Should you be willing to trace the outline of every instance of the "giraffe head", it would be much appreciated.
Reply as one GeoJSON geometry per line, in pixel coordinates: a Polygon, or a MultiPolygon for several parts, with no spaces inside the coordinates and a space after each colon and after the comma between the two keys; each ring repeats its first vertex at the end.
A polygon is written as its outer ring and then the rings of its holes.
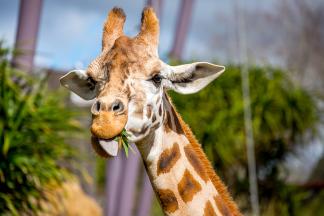
{"type": "Polygon", "coordinates": [[[159,29],[159,22],[152,8],[147,7],[143,10],[140,33],[132,38],[125,36],[123,32],[123,27],[126,17],[122,9],[116,8],[111,10],[104,25],[102,40],[102,52],[88,67],[86,71],[76,70],[70,72],[61,78],[60,83],[84,99],[89,100],[96,99],[91,109],[93,119],[91,127],[92,136],[92,144],[97,153],[103,156],[116,156],[119,144],[113,139],[120,134],[124,128],[130,136],[128,141],[137,143],[163,123],[162,113],[164,92],[169,89],[185,94],[195,93],[203,88],[217,77],[224,71],[224,67],[204,62],[199,62],[177,66],[169,66],[161,60],[158,55],[159,29]]]}

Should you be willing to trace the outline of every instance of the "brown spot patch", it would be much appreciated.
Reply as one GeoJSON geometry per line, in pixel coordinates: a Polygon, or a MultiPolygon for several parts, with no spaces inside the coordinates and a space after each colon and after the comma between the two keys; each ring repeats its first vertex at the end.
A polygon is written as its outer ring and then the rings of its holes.
{"type": "Polygon", "coordinates": [[[198,157],[197,158],[196,153],[193,149],[191,145],[188,145],[184,147],[185,154],[190,163],[193,167],[199,176],[206,182],[209,180],[208,176],[204,168],[202,163],[198,157]]]}
{"type": "Polygon", "coordinates": [[[158,113],[159,111],[159,116],[163,115],[162,114],[162,105],[159,106],[159,110],[158,113]]]}
{"type": "Polygon", "coordinates": [[[194,178],[187,169],[186,169],[182,178],[178,185],[178,190],[180,195],[184,202],[188,202],[192,200],[195,194],[201,190],[201,186],[194,178]]]}
{"type": "Polygon", "coordinates": [[[175,125],[175,129],[176,133],[180,134],[184,134],[184,132],[181,125],[179,120],[178,117],[178,116],[175,111],[173,107],[171,105],[171,109],[175,125]]]}
{"type": "Polygon", "coordinates": [[[160,157],[157,164],[157,175],[159,175],[162,173],[166,173],[170,171],[171,169],[179,159],[180,157],[180,152],[179,145],[176,143],[174,143],[172,148],[164,150],[160,156],[160,157]]]}
{"type": "Polygon", "coordinates": [[[147,114],[146,115],[148,119],[151,117],[152,113],[152,105],[147,105],[147,114]]]}
{"type": "Polygon", "coordinates": [[[178,208],[178,203],[174,193],[169,189],[158,189],[157,192],[158,195],[162,206],[163,210],[168,213],[172,213],[176,211],[178,208]]]}
{"type": "Polygon", "coordinates": [[[205,206],[204,211],[204,216],[216,216],[216,214],[214,210],[210,201],[208,201],[205,206]]]}
{"type": "Polygon", "coordinates": [[[170,132],[171,130],[177,133],[178,134],[184,134],[184,132],[181,125],[177,114],[176,113],[176,112],[168,100],[166,98],[165,102],[166,100],[165,104],[167,108],[164,113],[166,116],[165,121],[164,119],[164,124],[165,130],[166,132],[170,132]],[[174,125],[172,124],[172,120],[173,118],[174,125]]]}
{"type": "Polygon", "coordinates": [[[157,115],[153,114],[152,118],[152,122],[153,124],[156,120],[156,116],[157,115]]]}
{"type": "Polygon", "coordinates": [[[229,208],[228,208],[223,200],[220,196],[214,196],[214,199],[217,207],[222,214],[222,215],[227,216],[232,216],[232,213],[231,213],[229,208]]]}
{"type": "Polygon", "coordinates": [[[166,117],[164,124],[165,128],[166,133],[167,132],[170,132],[172,129],[172,121],[171,116],[169,112],[165,111],[164,113],[166,117]]]}

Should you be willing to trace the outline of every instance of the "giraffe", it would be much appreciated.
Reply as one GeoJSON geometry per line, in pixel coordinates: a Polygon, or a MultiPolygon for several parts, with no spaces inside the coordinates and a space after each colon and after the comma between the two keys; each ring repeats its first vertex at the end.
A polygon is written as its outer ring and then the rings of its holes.
{"type": "Polygon", "coordinates": [[[92,135],[91,144],[98,155],[105,157],[115,157],[120,147],[115,139],[125,129],[129,136],[129,141],[135,143],[140,153],[154,190],[159,200],[165,215],[190,215],[194,216],[225,215],[241,215],[223,183],[216,174],[198,142],[189,128],[178,114],[166,91],[171,90],[184,94],[192,94],[202,89],[224,72],[225,67],[205,62],[198,62],[176,66],[171,66],[163,62],[158,55],[159,31],[159,22],[152,8],[146,7],[142,13],[140,32],[134,37],[129,37],[123,34],[123,27],[126,17],[121,8],[113,8],[109,13],[103,29],[102,44],[102,52],[96,59],[91,62],[86,71],[82,70],[75,70],[68,73],[60,79],[61,84],[84,99],[88,100],[95,99],[91,108],[92,118],[91,131],[92,135]]]}

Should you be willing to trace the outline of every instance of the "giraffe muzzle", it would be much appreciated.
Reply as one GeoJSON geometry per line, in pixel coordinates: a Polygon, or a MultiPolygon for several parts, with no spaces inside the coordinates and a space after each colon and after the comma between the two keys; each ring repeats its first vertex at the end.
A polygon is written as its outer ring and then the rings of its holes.
{"type": "Polygon", "coordinates": [[[127,121],[127,112],[120,114],[113,112],[106,111],[102,111],[97,115],[93,115],[93,118],[91,127],[92,139],[92,145],[94,149],[99,155],[104,157],[113,156],[117,156],[118,150],[120,147],[118,143],[115,139],[121,133],[125,126],[127,121]]]}

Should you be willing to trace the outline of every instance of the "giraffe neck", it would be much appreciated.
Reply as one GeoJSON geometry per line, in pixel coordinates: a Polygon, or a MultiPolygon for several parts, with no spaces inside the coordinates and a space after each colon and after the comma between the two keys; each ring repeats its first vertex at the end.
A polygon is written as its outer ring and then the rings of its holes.
{"type": "Polygon", "coordinates": [[[158,128],[146,139],[138,145],[140,151],[154,190],[162,206],[163,210],[166,215],[193,215],[197,216],[202,215],[240,215],[239,211],[228,194],[227,190],[213,169],[191,131],[176,112],[167,96],[164,101],[164,123],[158,128]]]}

